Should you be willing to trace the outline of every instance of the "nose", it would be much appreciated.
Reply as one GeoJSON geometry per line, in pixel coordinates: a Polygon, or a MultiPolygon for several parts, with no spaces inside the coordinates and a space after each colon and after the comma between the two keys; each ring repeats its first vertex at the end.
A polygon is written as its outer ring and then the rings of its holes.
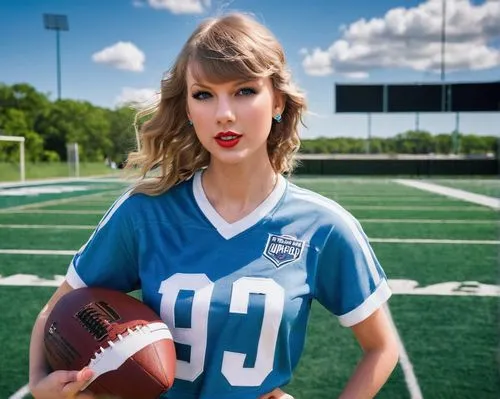
{"type": "Polygon", "coordinates": [[[230,99],[226,97],[219,97],[217,105],[216,114],[216,120],[218,124],[223,125],[234,122],[235,120],[235,115],[233,107],[230,99]]]}

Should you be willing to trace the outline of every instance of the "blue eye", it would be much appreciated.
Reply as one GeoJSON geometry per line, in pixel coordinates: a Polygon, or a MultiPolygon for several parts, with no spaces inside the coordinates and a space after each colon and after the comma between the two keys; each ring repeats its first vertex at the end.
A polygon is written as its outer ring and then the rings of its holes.
{"type": "Polygon", "coordinates": [[[240,95],[247,96],[251,95],[256,94],[256,91],[254,89],[250,88],[243,88],[238,91],[239,96],[240,95]]]}
{"type": "Polygon", "coordinates": [[[192,94],[192,97],[197,100],[205,100],[211,97],[211,94],[205,91],[199,91],[192,94]]]}

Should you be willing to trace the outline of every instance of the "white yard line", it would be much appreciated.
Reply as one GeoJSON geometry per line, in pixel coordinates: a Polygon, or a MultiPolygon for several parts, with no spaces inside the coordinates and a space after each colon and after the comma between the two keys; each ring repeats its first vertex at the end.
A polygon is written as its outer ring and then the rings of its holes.
{"type": "Polygon", "coordinates": [[[88,230],[95,229],[96,225],[53,225],[47,224],[35,225],[13,224],[0,224],[0,229],[57,229],[80,230],[88,230]]]}
{"type": "Polygon", "coordinates": [[[65,214],[86,215],[103,215],[105,212],[105,210],[100,211],[86,210],[41,210],[29,209],[25,210],[21,209],[15,209],[7,212],[0,211],[0,215],[4,213],[7,214],[21,214],[25,215],[30,214],[65,214]]]}
{"type": "MultiPolygon", "coordinates": [[[[488,224],[500,224],[500,221],[492,220],[449,220],[415,219],[358,219],[363,224],[375,223],[388,224],[471,224],[475,225],[488,224]]],[[[0,223],[0,229],[45,229],[70,229],[81,230],[92,229],[96,227],[95,225],[64,225],[42,224],[4,224],[0,223]]],[[[102,212],[97,212],[90,210],[77,211],[65,210],[49,210],[31,211],[14,211],[9,213],[36,214],[102,214],[102,212]]]]}
{"type": "Polygon", "coordinates": [[[500,224],[500,220],[478,220],[456,219],[446,219],[442,220],[436,219],[357,219],[362,223],[385,223],[390,224],[394,223],[409,224],[500,224]]]}
{"type": "Polygon", "coordinates": [[[407,186],[420,189],[422,190],[439,194],[449,197],[488,207],[496,210],[500,210],[500,199],[483,195],[473,193],[463,190],[443,186],[433,183],[413,180],[401,179],[396,179],[394,182],[407,186]]]}
{"type": "Polygon", "coordinates": [[[73,197],[51,200],[43,201],[22,205],[4,208],[0,208],[0,213],[11,213],[12,211],[30,209],[43,207],[48,206],[57,205],[75,202],[83,199],[90,198],[100,197],[104,193],[101,192],[73,197]]]}
{"type": "Polygon", "coordinates": [[[0,249],[0,254],[17,255],[41,255],[64,256],[72,256],[78,251],[74,250],[52,250],[30,249],[0,249]]]}
{"type": "Polygon", "coordinates": [[[398,238],[370,238],[369,241],[376,243],[391,243],[396,244],[400,243],[417,244],[438,244],[469,245],[500,245],[500,241],[496,240],[465,240],[443,239],[435,239],[413,238],[404,239],[398,238]]]}
{"type": "MultiPolygon", "coordinates": [[[[410,224],[498,224],[500,221],[496,221],[482,220],[478,221],[464,220],[427,220],[411,219],[407,220],[387,219],[363,219],[359,221],[364,224],[373,223],[382,223],[389,224],[393,223],[410,224]]],[[[0,229],[56,229],[79,230],[85,230],[94,229],[96,225],[66,225],[44,224],[4,224],[0,223],[0,229]]],[[[53,213],[61,213],[61,211],[57,211],[53,213]]],[[[400,239],[391,239],[395,241],[400,239]]],[[[376,238],[371,240],[377,240],[376,238]]]]}
{"type": "Polygon", "coordinates": [[[423,397],[413,366],[407,353],[403,342],[399,334],[396,326],[394,322],[388,305],[386,304],[384,307],[390,323],[395,333],[397,341],[399,352],[399,362],[403,371],[405,380],[410,394],[411,399],[423,399],[423,397]]]}
{"type": "Polygon", "coordinates": [[[396,211],[400,210],[419,211],[433,211],[437,212],[446,211],[479,211],[477,212],[489,211],[489,209],[473,206],[402,206],[380,205],[352,205],[344,204],[343,206],[349,210],[385,210],[396,211]]]}
{"type": "Polygon", "coordinates": [[[108,174],[110,175],[94,176],[90,176],[78,178],[61,178],[43,179],[31,180],[23,182],[6,182],[0,183],[0,188],[9,188],[29,186],[51,184],[68,183],[91,182],[104,182],[119,183],[124,182],[120,177],[110,178],[114,175],[108,174]]]}
{"type": "MultiPolygon", "coordinates": [[[[459,240],[437,239],[424,239],[412,238],[408,239],[390,238],[372,238],[368,241],[376,243],[387,243],[396,244],[400,243],[423,244],[449,244],[472,245],[500,245],[500,241],[486,240],[459,240]]],[[[78,250],[55,250],[33,249],[0,249],[0,254],[21,255],[54,255],[67,256],[74,255],[78,250]]]]}

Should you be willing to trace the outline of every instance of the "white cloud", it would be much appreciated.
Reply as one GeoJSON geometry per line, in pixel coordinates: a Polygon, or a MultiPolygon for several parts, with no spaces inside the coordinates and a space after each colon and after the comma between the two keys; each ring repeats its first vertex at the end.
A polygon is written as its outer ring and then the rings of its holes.
{"type": "Polygon", "coordinates": [[[121,106],[126,105],[132,105],[135,107],[140,108],[145,107],[155,101],[159,98],[159,91],[151,88],[144,88],[140,89],[128,87],[124,87],[119,95],[115,99],[115,105],[121,106]]]}
{"type": "Polygon", "coordinates": [[[195,14],[204,12],[208,8],[210,7],[210,0],[142,0],[142,3],[138,3],[138,0],[134,0],[134,5],[137,6],[141,5],[146,4],[155,9],[164,9],[168,10],[174,14],[195,14]]]}
{"type": "MultiPolygon", "coordinates": [[[[439,71],[441,63],[442,0],[428,0],[413,8],[400,7],[389,10],[383,18],[361,19],[349,25],[342,25],[341,29],[342,37],[330,45],[327,49],[315,48],[311,50],[301,50],[303,67],[308,74],[319,76],[335,73],[366,78],[370,70],[381,68],[408,68],[421,71],[439,71]]],[[[500,0],[486,0],[483,4],[475,5],[469,0],[447,1],[446,36],[446,70],[471,70],[484,69],[500,66],[500,50],[490,44],[500,39],[500,0]]]]}
{"type": "Polygon", "coordinates": [[[92,55],[92,60],[97,63],[107,64],[120,69],[140,72],[144,70],[145,54],[131,42],[121,42],[121,41],[92,55]]]}
{"type": "Polygon", "coordinates": [[[366,72],[348,72],[343,74],[345,76],[352,79],[367,79],[369,76],[370,75],[366,72]]]}

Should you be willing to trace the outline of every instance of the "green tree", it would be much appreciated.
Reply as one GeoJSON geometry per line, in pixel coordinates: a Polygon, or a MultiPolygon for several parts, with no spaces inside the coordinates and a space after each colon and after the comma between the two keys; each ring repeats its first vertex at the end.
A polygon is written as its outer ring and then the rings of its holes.
{"type": "MultiPolygon", "coordinates": [[[[25,156],[27,161],[35,162],[38,161],[43,160],[43,155],[44,149],[43,144],[43,139],[39,134],[32,130],[29,122],[26,113],[20,110],[13,108],[7,108],[0,115],[0,126],[3,131],[2,134],[10,136],[20,136],[25,137],[25,156]]],[[[0,160],[5,161],[13,161],[17,162],[19,158],[19,146],[17,143],[2,143],[3,152],[0,155],[0,160]]]]}
{"type": "Polygon", "coordinates": [[[109,137],[112,144],[108,154],[107,154],[110,159],[118,163],[123,162],[126,158],[129,152],[137,148],[136,136],[133,124],[134,120],[135,112],[131,107],[121,107],[112,111],[110,110],[107,111],[107,116],[110,126],[110,130],[109,137]]]}
{"type": "Polygon", "coordinates": [[[61,159],[66,160],[67,156],[66,151],[66,147],[67,143],[77,142],[79,145],[79,155],[81,161],[102,161],[113,146],[109,137],[110,133],[110,123],[108,119],[106,110],[94,106],[88,102],[69,100],[59,100],[54,103],[46,117],[40,124],[40,128],[43,132],[46,144],[46,149],[58,153],[61,159]]]}

